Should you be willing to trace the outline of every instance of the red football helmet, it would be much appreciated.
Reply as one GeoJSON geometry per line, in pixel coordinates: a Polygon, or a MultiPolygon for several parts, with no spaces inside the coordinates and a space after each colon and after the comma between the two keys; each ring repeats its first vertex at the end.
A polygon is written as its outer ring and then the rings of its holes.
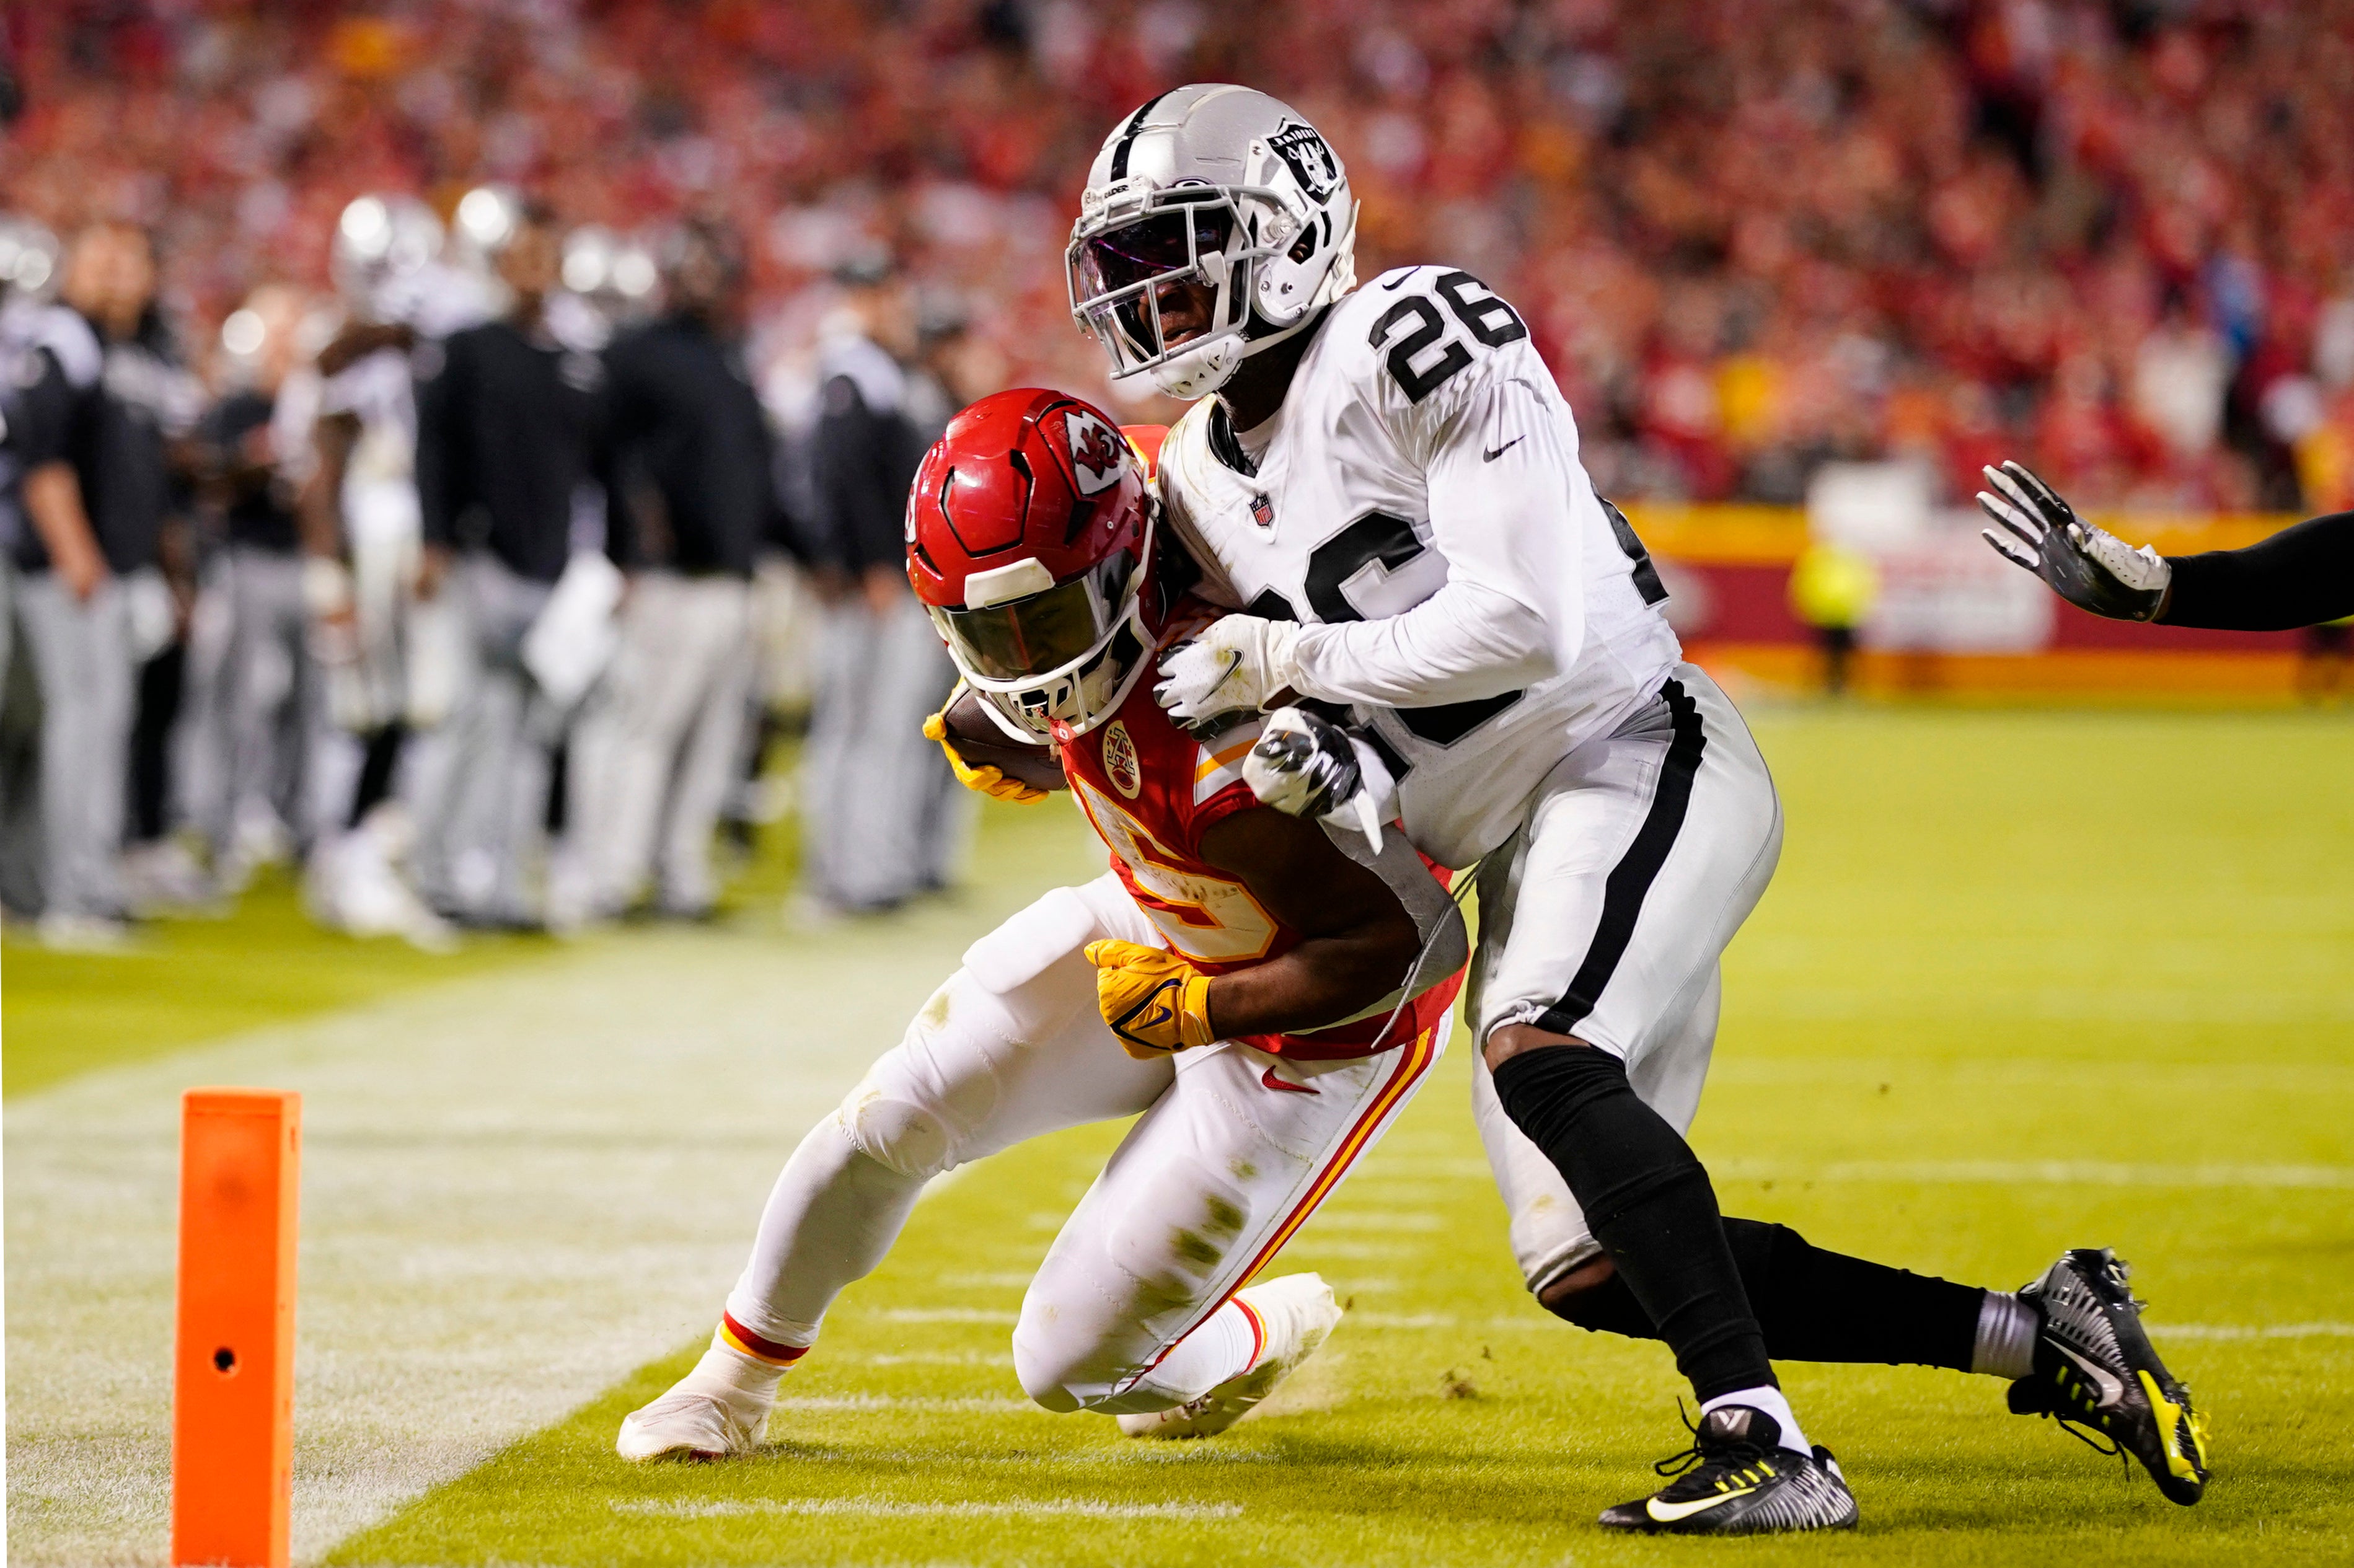
{"type": "Polygon", "coordinates": [[[1142,463],[1111,417],[1084,402],[1046,389],[1014,389],[986,397],[960,412],[925,457],[911,490],[906,524],[908,575],[962,674],[1002,727],[1018,739],[1044,742],[1060,724],[1067,733],[1085,733],[1115,712],[1145,668],[1152,639],[1143,620],[1143,590],[1154,524],[1142,463]]]}

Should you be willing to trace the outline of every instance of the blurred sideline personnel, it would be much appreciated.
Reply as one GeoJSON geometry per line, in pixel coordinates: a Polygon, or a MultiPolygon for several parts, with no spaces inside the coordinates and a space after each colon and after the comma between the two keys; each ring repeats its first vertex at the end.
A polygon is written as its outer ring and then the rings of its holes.
{"type": "Polygon", "coordinates": [[[318,355],[313,467],[302,492],[306,592],[325,673],[329,709],[338,729],[355,738],[348,805],[337,802],[306,879],[305,902],[321,923],[358,935],[400,935],[428,948],[446,945],[450,934],[402,877],[414,827],[399,794],[412,729],[440,723],[455,694],[432,679],[432,652],[411,618],[423,541],[415,466],[419,436],[414,374],[451,333],[478,324],[493,313],[486,281],[443,262],[444,228],[432,210],[412,197],[370,195],[353,200],[340,217],[331,263],[345,319],[318,355]],[[425,667],[412,681],[411,661],[425,667]]]}
{"type": "Polygon", "coordinates": [[[716,904],[712,842],[743,741],[753,669],[749,587],[757,555],[779,528],[771,434],[745,366],[741,316],[745,263],[737,236],[716,222],[688,221],[666,238],[663,257],[667,302],[660,319],[620,335],[606,351],[608,414],[605,477],[610,553],[632,577],[620,620],[620,642],[596,707],[578,729],[571,784],[594,918],[625,914],[652,878],[655,908],[668,916],[704,917],[716,904]]]}
{"type": "Polygon", "coordinates": [[[2354,615],[2354,511],[2313,517],[2245,548],[2166,558],[2147,546],[2137,548],[2080,518],[2057,493],[2016,461],[1983,470],[1992,491],[1978,493],[1978,503],[1999,527],[1982,535],[2004,557],[2036,574],[2073,605],[2107,618],[2217,630],[2278,630],[2312,627],[2354,615]]]}
{"type": "Polygon", "coordinates": [[[54,302],[60,256],[57,237],[43,226],[14,215],[0,214],[0,906],[10,916],[36,917],[41,907],[39,783],[41,704],[16,606],[16,552],[28,529],[21,503],[21,446],[10,434],[18,398],[42,379],[41,340],[60,327],[53,313],[71,313],[54,302]]]}
{"type": "MultiPolygon", "coordinates": [[[[1187,736],[1154,705],[1145,680],[1154,648],[1214,612],[1182,597],[1192,568],[1159,533],[1138,459],[1107,415],[1054,392],[1019,390],[988,397],[959,416],[925,460],[908,526],[907,567],[975,690],[947,710],[964,736],[1017,747],[1051,776],[1045,739],[1113,859],[1109,874],[1049,894],[978,941],[893,1048],[792,1153],[769,1198],[752,1255],[699,1364],[670,1392],[624,1419],[616,1446],[625,1458],[746,1455],[758,1445],[785,1372],[814,1345],[830,1304],[884,1258],[926,1185],[943,1172],[1056,1128],[1137,1115],[1139,1119],[1060,1231],[1027,1291],[1011,1344],[1021,1385],[1044,1409],[1110,1413],[1133,1437],[1208,1437],[1246,1414],[1326,1340],[1342,1310],[1314,1273],[1249,1282],[1384,1131],[1443,1054],[1467,943],[1442,878],[1395,836],[1384,849],[1258,806],[1239,770],[1259,721],[1248,714],[1214,740],[1187,736]]],[[[997,775],[999,787],[1037,799],[1044,789],[997,775]]]]}
{"type": "Polygon", "coordinates": [[[11,812],[17,824],[37,821],[37,843],[9,846],[37,854],[42,937],[60,947],[118,945],[130,907],[122,867],[136,683],[144,662],[173,640],[175,610],[158,568],[171,483],[165,441],[190,429],[199,394],[175,360],[154,302],[156,266],[147,234],[133,225],[104,222],[78,234],[65,262],[60,308],[41,317],[29,384],[11,406],[8,440],[16,451],[25,529],[16,541],[15,604],[42,703],[38,818],[11,812]]]}
{"type": "Polygon", "coordinates": [[[918,733],[924,716],[940,706],[955,673],[906,581],[903,533],[909,488],[926,442],[909,410],[907,366],[917,347],[913,302],[887,259],[875,257],[843,270],[844,306],[829,323],[820,366],[820,411],[813,441],[814,482],[811,556],[829,605],[806,768],[806,855],[813,884],[809,897],[816,914],[885,911],[944,884],[964,814],[942,809],[943,795],[954,786],[939,755],[918,733]]]}
{"type": "Polygon", "coordinates": [[[544,845],[554,756],[568,715],[541,691],[525,659],[525,637],[547,606],[580,536],[593,542],[604,521],[591,471],[600,417],[602,367],[593,344],[567,338],[547,308],[557,286],[561,239],[549,209],[534,200],[510,205],[504,222],[484,225],[498,276],[511,295],[504,317],[451,335],[419,384],[417,477],[425,541],[417,592],[424,600],[452,592],[463,620],[472,670],[451,722],[447,780],[428,812],[417,860],[421,890],[441,913],[465,924],[493,927],[537,924],[538,906],[526,886],[527,863],[544,845]]]}
{"type": "Polygon", "coordinates": [[[284,833],[298,854],[308,854],[313,836],[312,768],[325,717],[319,675],[311,650],[296,493],[309,453],[307,379],[294,376],[307,302],[299,291],[281,284],[259,289],[223,323],[223,344],[238,382],[206,414],[196,429],[200,490],[221,521],[230,628],[217,709],[223,715],[221,785],[205,804],[210,820],[199,824],[209,844],[216,885],[235,887],[260,838],[284,833]]]}
{"type": "Polygon", "coordinates": [[[1158,700],[1196,728],[1273,709],[1246,766],[1258,800],[1343,824],[1402,818],[1406,836],[1441,865],[1479,864],[1481,939],[1469,1006],[1482,1049],[1474,1101],[1530,1288],[1569,1322],[1665,1340],[1703,1404],[1688,1464],[1660,1492],[1604,1511],[1606,1528],[1727,1534],[1852,1527],[1857,1507],[1828,1450],[1809,1446],[1771,1367],[1776,1353],[1973,1367],[2019,1380],[2014,1392],[2127,1442],[2175,1501],[2194,1501],[2205,1478],[2188,1400],[2148,1348],[2115,1260],[2091,1249],[2063,1255],[2026,1300],[1831,1257],[1777,1227],[1727,1222],[1682,1133],[1696,1107],[1717,1029],[1721,954],[1771,878],[1783,831],[1774,785],[1734,706],[1681,652],[1659,607],[1667,595],[1639,541],[1580,467],[1574,420],[1517,312],[1466,272],[1416,266],[1355,289],[1355,199],[1330,145],[1289,107],[1246,88],[1199,84],[1151,100],[1113,130],[1092,167],[1068,250],[1075,319],[1105,349],[1116,379],[1145,375],[1165,395],[1201,399],[1170,432],[1159,469],[1167,524],[1204,569],[1204,598],[1235,610],[1163,656],[1158,700]]]}

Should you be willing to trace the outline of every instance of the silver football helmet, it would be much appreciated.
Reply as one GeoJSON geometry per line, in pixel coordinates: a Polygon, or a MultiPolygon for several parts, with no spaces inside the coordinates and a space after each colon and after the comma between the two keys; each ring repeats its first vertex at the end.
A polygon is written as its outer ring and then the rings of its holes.
{"type": "Polygon", "coordinates": [[[444,228],[433,210],[422,201],[405,196],[370,194],[353,199],[340,216],[331,251],[331,273],[348,307],[378,320],[398,319],[389,298],[435,260],[443,247],[444,228]]]}
{"type": "Polygon", "coordinates": [[[52,231],[34,220],[11,214],[0,214],[0,300],[25,298],[45,302],[54,296],[62,247],[52,231]]]}
{"type": "Polygon", "coordinates": [[[1239,85],[1195,84],[1163,94],[1137,110],[1107,138],[1092,166],[1066,255],[1073,318],[1108,352],[1115,381],[1146,372],[1163,393],[1190,400],[1224,386],[1246,358],[1289,337],[1356,284],[1353,248],[1357,207],[1341,161],[1311,124],[1278,100],[1239,85]]]}

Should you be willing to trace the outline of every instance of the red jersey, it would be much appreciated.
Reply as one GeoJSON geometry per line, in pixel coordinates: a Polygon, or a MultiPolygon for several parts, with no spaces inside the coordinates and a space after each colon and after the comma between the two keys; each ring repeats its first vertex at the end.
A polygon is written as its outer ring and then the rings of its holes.
{"type": "MultiPolygon", "coordinates": [[[[1150,670],[1110,719],[1057,747],[1076,800],[1108,848],[1112,868],[1173,950],[1206,974],[1236,971],[1280,956],[1303,939],[1261,906],[1242,883],[1202,857],[1200,846],[1207,829],[1233,813],[1261,807],[1243,777],[1243,760],[1261,731],[1256,716],[1204,743],[1179,726],[1154,701],[1150,670]]],[[[1427,972],[1433,931],[1455,915],[1447,892],[1452,874],[1423,858],[1393,832],[1377,856],[1363,840],[1334,842],[1388,882],[1425,936],[1426,954],[1407,983],[1416,992],[1401,1011],[1396,991],[1354,1017],[1310,1033],[1235,1037],[1261,1050],[1301,1059],[1336,1059],[1371,1054],[1409,1043],[1442,1020],[1462,984],[1460,966],[1436,977],[1427,972]]],[[[1165,649],[1224,612],[1188,598],[1174,609],[1158,641],[1165,649]]]]}

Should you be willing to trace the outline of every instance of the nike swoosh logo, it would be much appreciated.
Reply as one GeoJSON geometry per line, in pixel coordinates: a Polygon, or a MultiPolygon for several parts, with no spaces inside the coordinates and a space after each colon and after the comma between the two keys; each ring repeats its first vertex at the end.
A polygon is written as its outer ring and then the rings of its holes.
{"type": "Polygon", "coordinates": [[[1268,1089],[1311,1095],[1316,1095],[1320,1092],[1307,1086],[1292,1083],[1278,1076],[1273,1067],[1268,1067],[1263,1075],[1262,1083],[1268,1089]]]}
{"type": "Polygon", "coordinates": [[[1384,291],[1395,291],[1418,272],[1420,268],[1411,270],[1394,281],[1382,285],[1384,291]]]}
{"type": "Polygon", "coordinates": [[[1491,462],[1525,439],[1523,435],[1491,450],[1483,450],[1483,461],[1491,462]]]}
{"type": "Polygon", "coordinates": [[[2108,1371],[2072,1350],[2062,1347],[2062,1351],[2086,1378],[2099,1387],[2102,1396],[2096,1408],[2108,1409],[2121,1403],[2125,1391],[2124,1383],[2108,1371]]]}
{"type": "Polygon", "coordinates": [[[1745,1488],[1739,1490],[1727,1492],[1682,1503],[1663,1503],[1656,1497],[1647,1499],[1646,1510],[1651,1519],[1660,1523],[1672,1523],[1751,1494],[1755,1488],[1745,1488]]]}

